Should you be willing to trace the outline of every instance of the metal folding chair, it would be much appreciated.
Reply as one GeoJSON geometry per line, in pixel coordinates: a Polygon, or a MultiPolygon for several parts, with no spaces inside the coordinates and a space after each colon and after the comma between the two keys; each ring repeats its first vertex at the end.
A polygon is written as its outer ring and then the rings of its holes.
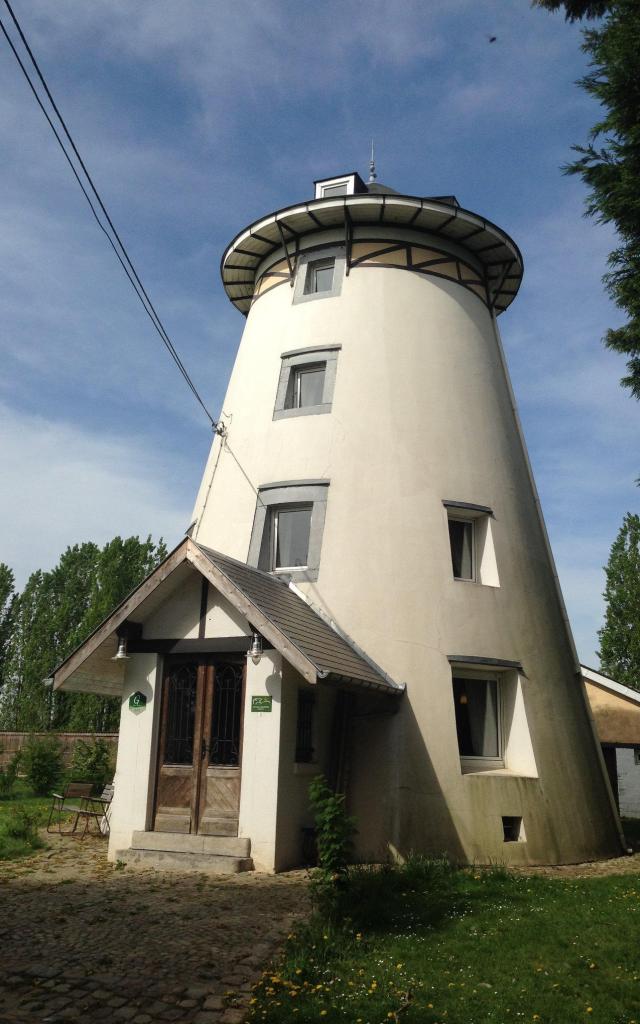
{"type": "Polygon", "coordinates": [[[93,783],[78,783],[72,782],[67,784],[62,794],[52,793],[52,802],[47,827],[47,833],[57,832],[62,835],[70,835],[76,832],[79,818],[85,809],[85,801],[90,797],[93,787],[93,783]],[[63,818],[67,815],[74,815],[74,820],[72,829],[63,829],[63,818]]]}

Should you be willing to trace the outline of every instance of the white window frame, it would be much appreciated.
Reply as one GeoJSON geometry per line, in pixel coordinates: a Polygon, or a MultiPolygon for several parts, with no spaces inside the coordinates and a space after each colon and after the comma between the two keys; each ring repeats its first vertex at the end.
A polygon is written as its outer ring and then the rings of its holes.
{"type": "Polygon", "coordinates": [[[459,669],[452,665],[451,693],[455,702],[453,686],[454,679],[468,679],[472,681],[483,682],[496,681],[496,712],[497,726],[498,756],[470,756],[461,754],[458,742],[457,727],[455,723],[455,704],[454,708],[454,725],[462,773],[505,769],[505,738],[504,705],[501,674],[494,671],[475,671],[459,669]]]}
{"type": "Polygon", "coordinates": [[[315,260],[311,259],[307,262],[307,266],[304,288],[304,294],[309,295],[320,295],[333,292],[333,282],[336,271],[336,259],[333,255],[315,260]],[[332,267],[332,277],[331,288],[319,289],[311,285],[317,284],[317,279],[316,275],[318,270],[326,269],[332,267]]]}
{"type": "Polygon", "coordinates": [[[327,360],[322,361],[303,363],[299,365],[295,365],[291,368],[293,405],[284,408],[299,410],[307,408],[316,408],[312,405],[301,405],[301,392],[302,378],[305,373],[316,372],[322,368],[323,374],[323,392],[327,371],[327,360]]]}
{"type": "Polygon", "coordinates": [[[340,295],[345,274],[346,262],[346,251],[344,245],[329,244],[299,253],[297,261],[292,301],[294,305],[305,302],[322,300],[336,297],[340,295]],[[330,260],[334,261],[332,288],[324,291],[307,291],[307,280],[310,267],[313,263],[319,263],[330,260]]]}
{"type": "Polygon", "coordinates": [[[273,416],[273,420],[312,415],[331,413],[337,370],[337,365],[341,344],[327,346],[318,346],[284,352],[280,355],[282,360],[276,393],[273,416]],[[306,367],[316,366],[324,364],[325,372],[322,400],[320,404],[311,406],[297,406],[287,407],[286,403],[292,374],[306,367]]]}
{"type": "Polygon", "coordinates": [[[270,531],[270,571],[276,574],[306,571],[308,567],[309,557],[309,548],[311,540],[311,526],[313,515],[313,502],[302,502],[298,504],[285,504],[274,506],[269,510],[268,521],[268,527],[270,531]],[[309,538],[307,544],[307,557],[304,565],[288,566],[276,566],[276,560],[279,518],[282,511],[297,511],[305,509],[310,511],[309,538]]]}
{"type": "MultiPolygon", "coordinates": [[[[465,582],[478,582],[477,575],[476,536],[476,531],[475,520],[472,518],[465,518],[458,515],[448,514],[447,518],[448,522],[460,522],[471,527],[471,576],[459,576],[453,575],[454,580],[465,582]]],[[[451,550],[451,541],[449,535],[450,552],[452,560],[452,574],[453,572],[453,556],[451,550]]]]}
{"type": "Polygon", "coordinates": [[[351,195],[355,193],[355,174],[349,174],[340,176],[336,178],[319,180],[315,182],[315,199],[327,198],[340,200],[345,195],[351,195]],[[344,185],[347,191],[341,195],[326,196],[325,192],[327,188],[333,188],[344,185]]]}

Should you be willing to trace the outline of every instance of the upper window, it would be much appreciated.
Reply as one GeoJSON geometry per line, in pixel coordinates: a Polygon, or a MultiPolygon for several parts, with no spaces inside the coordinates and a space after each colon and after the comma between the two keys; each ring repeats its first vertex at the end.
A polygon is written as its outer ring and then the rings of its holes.
{"type": "Polygon", "coordinates": [[[307,264],[307,270],[305,282],[305,294],[312,294],[332,291],[335,267],[335,258],[310,261],[307,264]]]}
{"type": "Polygon", "coordinates": [[[309,545],[312,511],[312,504],[295,506],[277,506],[270,509],[267,518],[267,528],[265,532],[264,558],[261,553],[260,567],[269,571],[289,571],[297,569],[306,569],[308,564],[309,545]]]}
{"type": "Polygon", "coordinates": [[[318,578],[320,556],[329,482],[324,480],[282,482],[261,486],[259,491],[247,563],[267,571],[297,579],[314,581],[318,578]]]}
{"type": "Polygon", "coordinates": [[[489,507],[456,501],[443,501],[446,508],[453,579],[475,582],[490,586],[499,586],[499,580],[492,531],[493,512],[489,507]]]}
{"type": "Polygon", "coordinates": [[[453,572],[454,578],[458,579],[475,580],[474,537],[474,523],[470,520],[462,520],[449,516],[448,523],[453,572]]]}
{"type": "Polygon", "coordinates": [[[345,273],[346,261],[345,247],[340,245],[326,245],[298,255],[296,266],[293,294],[293,304],[340,296],[345,273]]]}
{"type": "Polygon", "coordinates": [[[292,367],[289,377],[289,382],[284,407],[286,409],[296,409],[307,408],[321,405],[323,401],[324,386],[326,374],[326,362],[320,362],[292,367]]]}
{"type": "Polygon", "coordinates": [[[348,194],[348,184],[346,181],[341,183],[330,185],[323,185],[321,191],[321,195],[323,198],[328,197],[346,195],[348,194]]]}
{"type": "Polygon", "coordinates": [[[340,345],[326,347],[315,347],[282,353],[282,362],[276,395],[273,418],[278,419],[296,416],[326,413],[331,411],[340,345]]]}

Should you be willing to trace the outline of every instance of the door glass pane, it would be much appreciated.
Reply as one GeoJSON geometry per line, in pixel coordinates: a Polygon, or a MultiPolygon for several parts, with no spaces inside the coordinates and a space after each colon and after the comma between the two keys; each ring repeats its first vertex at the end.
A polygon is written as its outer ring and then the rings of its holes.
{"type": "Polygon", "coordinates": [[[453,678],[453,684],[456,724],[460,756],[487,757],[500,758],[498,722],[498,696],[496,680],[453,678]]]}
{"type": "Polygon", "coordinates": [[[297,407],[307,407],[321,404],[323,395],[325,372],[325,365],[321,364],[317,366],[302,368],[296,372],[296,387],[297,407]]]}
{"type": "Polygon", "coordinates": [[[450,519],[448,520],[453,572],[454,577],[458,579],[473,579],[473,522],[450,519]]]}
{"type": "Polygon", "coordinates": [[[241,707],[242,697],[242,664],[219,664],[215,669],[211,732],[210,754],[209,761],[210,765],[229,766],[239,765],[241,707]]]}
{"type": "Polygon", "coordinates": [[[274,568],[303,567],[307,565],[312,506],[282,509],[274,513],[275,517],[275,561],[274,568]]]}
{"type": "Polygon", "coordinates": [[[164,764],[192,764],[197,682],[197,663],[189,663],[175,667],[166,678],[168,704],[164,753],[164,764]]]}

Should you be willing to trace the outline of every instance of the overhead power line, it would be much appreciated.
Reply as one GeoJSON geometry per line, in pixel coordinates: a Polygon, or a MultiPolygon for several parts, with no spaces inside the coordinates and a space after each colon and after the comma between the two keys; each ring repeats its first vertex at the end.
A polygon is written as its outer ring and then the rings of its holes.
{"type": "Polygon", "coordinates": [[[213,429],[217,429],[218,425],[209,412],[167,332],[141,280],[72,137],[64,119],[53,97],[36,59],[13,10],[8,0],[3,0],[6,7],[58,121],[86,180],[86,187],[64,142],[41,98],[28,70],[1,19],[0,28],[23,74],[63,153],[99,227],[105,235],[146,313],[186,383],[207,417],[213,429]],[[103,214],[108,228],[101,218],[96,205],[103,214]]]}

